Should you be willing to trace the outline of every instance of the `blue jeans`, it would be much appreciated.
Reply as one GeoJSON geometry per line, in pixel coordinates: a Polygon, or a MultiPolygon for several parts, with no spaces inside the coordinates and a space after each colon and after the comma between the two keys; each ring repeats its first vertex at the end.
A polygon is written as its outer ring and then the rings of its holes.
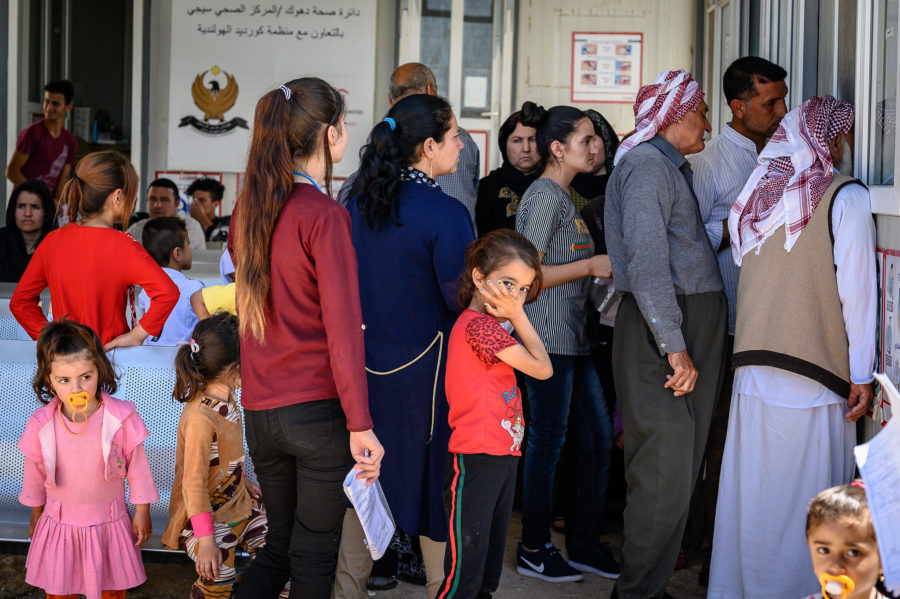
{"type": "Polygon", "coordinates": [[[612,443],[612,425],[600,382],[591,357],[550,354],[554,375],[549,379],[540,381],[526,376],[527,399],[531,419],[527,422],[528,438],[524,461],[522,543],[530,549],[538,548],[550,541],[550,525],[552,516],[554,477],[561,450],[566,439],[567,422],[571,422],[577,449],[574,513],[567,514],[567,539],[588,543],[596,540],[601,533],[612,443]]]}

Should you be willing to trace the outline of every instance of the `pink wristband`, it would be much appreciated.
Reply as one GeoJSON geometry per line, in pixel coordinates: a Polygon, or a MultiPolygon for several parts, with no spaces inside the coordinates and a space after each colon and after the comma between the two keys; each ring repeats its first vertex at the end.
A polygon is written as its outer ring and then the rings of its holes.
{"type": "Polygon", "coordinates": [[[197,538],[214,534],[215,531],[213,523],[212,512],[203,512],[190,517],[192,527],[194,536],[197,538]]]}

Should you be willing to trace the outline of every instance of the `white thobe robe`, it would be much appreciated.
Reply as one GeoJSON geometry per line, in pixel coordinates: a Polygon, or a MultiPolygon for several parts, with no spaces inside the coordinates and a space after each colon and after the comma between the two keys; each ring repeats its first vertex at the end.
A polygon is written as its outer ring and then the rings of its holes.
{"type": "MultiPolygon", "coordinates": [[[[780,599],[807,596],[821,589],[814,577],[805,532],[807,503],[825,488],[850,482],[854,469],[852,449],[856,441],[855,424],[846,421],[847,400],[810,378],[774,367],[752,366],[736,369],[718,496],[708,599],[780,599]]],[[[851,382],[858,384],[872,382],[876,348],[877,307],[875,233],[868,192],[859,185],[847,185],[833,199],[832,219],[834,262],[845,327],[848,335],[851,382]]]]}

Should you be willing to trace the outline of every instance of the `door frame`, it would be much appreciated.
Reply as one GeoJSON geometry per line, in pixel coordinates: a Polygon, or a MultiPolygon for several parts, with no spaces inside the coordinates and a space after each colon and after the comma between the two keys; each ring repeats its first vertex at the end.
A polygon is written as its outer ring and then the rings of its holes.
{"type": "MultiPolygon", "coordinates": [[[[460,125],[473,133],[473,137],[483,136],[481,176],[486,175],[489,170],[500,165],[500,153],[494,137],[501,123],[514,109],[513,73],[516,20],[516,0],[493,0],[493,25],[491,99],[489,110],[482,113],[482,118],[459,117],[460,125]]],[[[452,105],[457,107],[462,105],[462,58],[465,0],[452,0],[451,8],[448,87],[447,91],[441,90],[452,105]]],[[[420,60],[422,0],[400,0],[398,23],[399,29],[397,54],[399,65],[420,60]]]]}

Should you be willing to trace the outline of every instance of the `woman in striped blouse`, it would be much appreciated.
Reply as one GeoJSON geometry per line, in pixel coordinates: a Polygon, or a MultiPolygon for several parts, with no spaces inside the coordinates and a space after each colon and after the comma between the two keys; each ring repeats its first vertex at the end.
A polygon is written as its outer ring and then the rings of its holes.
{"type": "Polygon", "coordinates": [[[523,494],[523,533],[517,556],[517,570],[521,574],[552,582],[581,580],[580,570],[615,578],[621,569],[600,537],[612,439],[612,427],[602,388],[591,358],[586,326],[588,291],[594,277],[611,277],[610,261],[606,255],[595,256],[592,238],[568,191],[574,175],[593,171],[595,161],[604,159],[596,154],[594,125],[584,112],[568,105],[545,110],[528,101],[521,108],[528,122],[522,123],[536,128],[540,178],[531,184],[519,204],[515,228],[531,240],[541,253],[545,293],[525,310],[546,347],[553,365],[553,377],[544,381],[525,377],[530,413],[529,435],[525,455],[523,494]],[[567,516],[567,546],[570,562],[566,562],[549,540],[554,473],[566,435],[568,421],[572,423],[578,453],[576,487],[567,516]]]}

